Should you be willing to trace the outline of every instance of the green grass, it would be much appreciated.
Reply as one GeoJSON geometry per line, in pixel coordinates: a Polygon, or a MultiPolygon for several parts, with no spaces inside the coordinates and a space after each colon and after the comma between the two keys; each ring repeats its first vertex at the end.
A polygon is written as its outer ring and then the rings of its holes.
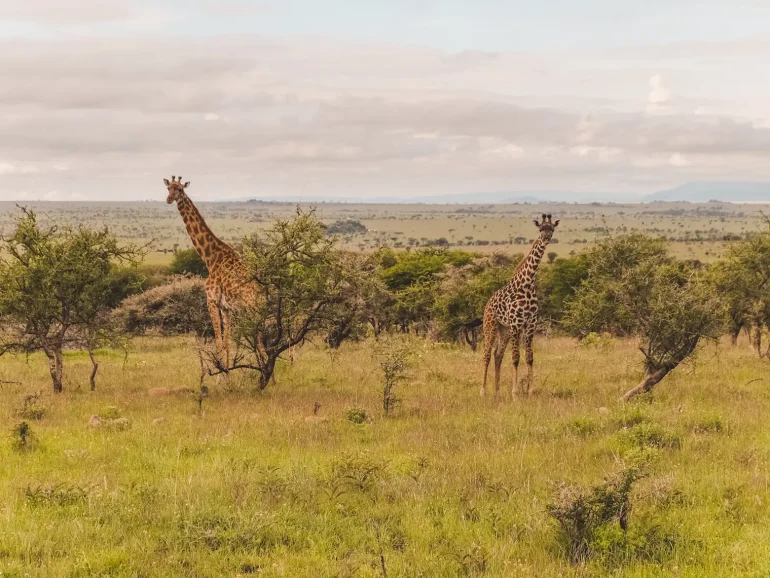
{"type": "MultiPolygon", "coordinates": [[[[660,385],[652,398],[624,408],[615,400],[640,377],[635,343],[619,341],[602,350],[578,347],[569,339],[536,340],[537,385],[533,397],[513,401],[478,398],[481,356],[468,350],[415,341],[419,359],[398,394],[404,401],[391,418],[382,417],[378,375],[369,344],[347,345],[334,358],[321,348],[303,347],[294,365],[279,367],[278,384],[257,395],[245,376],[211,385],[201,413],[192,396],[149,396],[152,387],[197,386],[197,360],[192,341],[148,338],[137,341],[127,360],[120,354],[103,355],[97,393],[88,392],[89,361],[81,355],[67,356],[65,394],[52,396],[43,358],[0,357],[0,380],[23,382],[0,386],[0,576],[190,576],[382,577],[383,559],[388,577],[675,576],[703,577],[768,576],[770,532],[770,386],[767,363],[754,358],[746,345],[704,352],[697,366],[678,369],[660,385]],[[642,450],[653,456],[649,474],[634,489],[628,536],[613,526],[602,538],[608,552],[583,567],[571,567],[557,547],[555,524],[547,512],[561,482],[596,485],[625,458],[642,450]],[[28,421],[36,444],[26,451],[14,449],[13,429],[24,419],[17,414],[26,395],[43,389],[43,418],[28,421]],[[128,428],[88,428],[91,415],[130,420],[128,428]],[[308,419],[319,401],[319,418],[308,419]],[[612,544],[625,543],[622,557],[612,544]]],[[[510,379],[510,360],[506,357],[506,379],[510,379]]]]}

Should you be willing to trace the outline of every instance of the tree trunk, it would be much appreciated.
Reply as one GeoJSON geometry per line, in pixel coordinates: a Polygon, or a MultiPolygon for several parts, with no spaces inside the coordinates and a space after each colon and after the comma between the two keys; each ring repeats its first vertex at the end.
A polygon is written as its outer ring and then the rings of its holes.
{"type": "Polygon", "coordinates": [[[620,401],[627,401],[637,395],[648,392],[668,374],[673,368],[665,367],[652,372],[648,370],[640,383],[636,386],[624,394],[620,401]]]}
{"type": "Polygon", "coordinates": [[[762,329],[760,325],[755,325],[753,332],[753,338],[752,343],[758,356],[761,358],[762,356],[762,348],[761,350],[762,342],[762,329]]]}
{"type": "Polygon", "coordinates": [[[92,371],[90,377],[90,385],[91,391],[96,391],[96,378],[99,366],[99,363],[96,361],[93,350],[90,347],[88,351],[90,360],[92,364],[92,371]]]}
{"type": "Polygon", "coordinates": [[[45,349],[45,353],[49,360],[49,369],[53,384],[53,389],[54,393],[61,393],[63,390],[63,358],[61,348],[60,346],[56,346],[50,349],[45,349]]]}
{"type": "Polygon", "coordinates": [[[733,346],[737,346],[740,333],[741,329],[740,327],[736,327],[738,328],[733,328],[730,332],[731,342],[733,346]]]}
{"type": "Polygon", "coordinates": [[[478,341],[477,336],[477,332],[475,328],[470,330],[467,328],[464,329],[464,334],[466,342],[471,348],[474,353],[477,349],[478,341]]]}
{"type": "Polygon", "coordinates": [[[260,378],[259,387],[260,391],[265,389],[269,385],[271,378],[275,379],[274,378],[275,365],[277,358],[270,354],[267,359],[265,364],[260,369],[260,378]]]}

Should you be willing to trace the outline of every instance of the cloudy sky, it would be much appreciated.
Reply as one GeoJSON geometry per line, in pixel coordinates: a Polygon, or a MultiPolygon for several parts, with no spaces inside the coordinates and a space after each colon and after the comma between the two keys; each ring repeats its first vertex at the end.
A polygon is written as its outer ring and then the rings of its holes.
{"type": "Polygon", "coordinates": [[[572,191],[619,199],[696,180],[770,180],[770,0],[647,0],[539,0],[250,0],[215,2],[208,0],[1,0],[0,11],[0,199],[164,199],[163,177],[177,173],[192,181],[190,196],[204,200],[267,196],[376,198],[500,191],[572,191]]]}

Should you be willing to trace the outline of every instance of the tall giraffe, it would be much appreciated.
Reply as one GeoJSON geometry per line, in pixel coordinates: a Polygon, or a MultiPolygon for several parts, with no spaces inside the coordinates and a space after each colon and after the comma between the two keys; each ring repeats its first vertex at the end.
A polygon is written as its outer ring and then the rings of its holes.
{"type": "Polygon", "coordinates": [[[536,273],[546,249],[560,220],[553,222],[550,214],[542,214],[542,221],[534,221],[540,232],[529,253],[519,264],[511,280],[503,287],[494,293],[487,303],[483,315],[484,347],[484,379],[480,392],[483,397],[486,391],[488,368],[492,354],[492,348],[495,347],[495,393],[499,392],[501,365],[509,339],[513,341],[512,355],[514,368],[514,378],[511,390],[513,396],[519,388],[518,377],[518,369],[520,358],[520,341],[523,336],[528,370],[524,393],[528,394],[533,380],[533,366],[534,356],[532,347],[539,307],[535,284],[536,273]]]}
{"type": "Polygon", "coordinates": [[[184,191],[191,182],[182,183],[182,177],[172,176],[171,181],[163,179],[168,191],[167,203],[171,205],[175,202],[194,247],[207,267],[209,275],[205,283],[205,289],[208,308],[215,334],[216,343],[220,352],[224,352],[226,367],[230,367],[231,310],[235,307],[246,305],[254,306],[260,291],[236,251],[229,245],[221,240],[211,231],[198,210],[184,191]]]}

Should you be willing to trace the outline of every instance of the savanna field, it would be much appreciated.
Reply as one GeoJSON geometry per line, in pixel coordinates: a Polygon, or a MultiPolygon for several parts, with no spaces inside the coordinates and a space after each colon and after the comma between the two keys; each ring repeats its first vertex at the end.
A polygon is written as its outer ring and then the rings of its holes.
{"type": "MultiPolygon", "coordinates": [[[[745,342],[703,346],[695,362],[680,366],[651,393],[624,405],[616,400],[640,379],[642,358],[635,340],[545,338],[536,338],[536,383],[529,399],[479,398],[482,353],[416,338],[409,344],[414,353],[406,379],[395,387],[401,402],[387,418],[382,411],[382,376],[370,341],[344,344],[337,353],[311,343],[300,349],[293,364],[281,363],[276,382],[259,394],[246,373],[217,382],[208,378],[209,397],[198,397],[199,364],[193,339],[138,337],[128,351],[101,350],[96,392],[89,391],[90,362],[84,352],[67,353],[64,394],[52,395],[45,357],[4,355],[0,360],[2,440],[0,454],[0,576],[147,576],[425,577],[442,576],[666,576],[721,577],[770,575],[770,432],[770,367],[745,342]],[[595,553],[585,564],[569,564],[562,535],[549,507],[565,496],[565,486],[596,487],[631,464],[643,463],[644,475],[632,488],[625,532],[612,520],[594,540],[595,553]],[[190,392],[149,391],[186,387],[190,392]]],[[[510,356],[505,356],[504,383],[511,383],[510,356]]]]}

